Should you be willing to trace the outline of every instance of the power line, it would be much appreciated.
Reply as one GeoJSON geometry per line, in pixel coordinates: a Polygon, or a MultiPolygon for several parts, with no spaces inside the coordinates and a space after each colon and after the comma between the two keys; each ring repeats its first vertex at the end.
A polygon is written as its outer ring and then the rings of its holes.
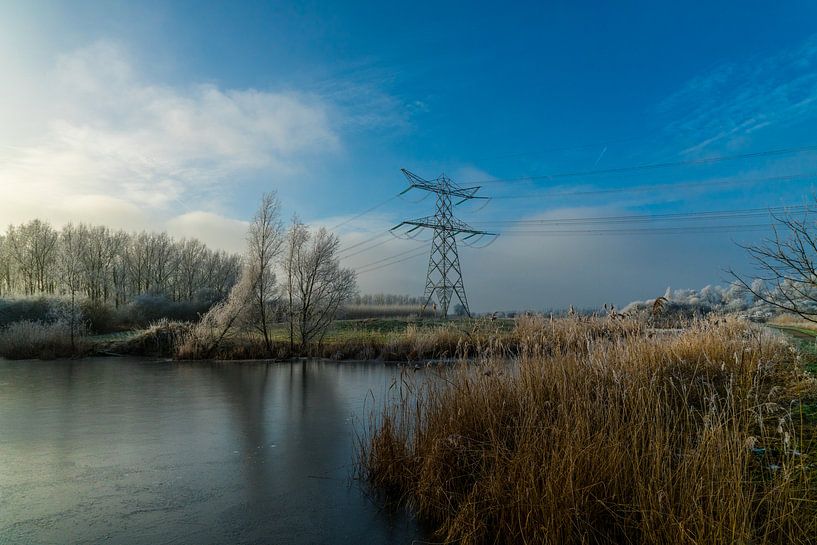
{"type": "Polygon", "coordinates": [[[338,254],[342,254],[350,250],[379,239],[390,234],[387,230],[374,236],[346,247],[340,250],[338,254]]]}
{"type": "MultiPolygon", "coordinates": [[[[677,166],[709,164],[727,161],[782,155],[795,153],[817,151],[817,146],[801,146],[733,155],[698,159],[628,166],[609,169],[578,171],[508,178],[498,178],[473,182],[473,184],[483,184],[551,179],[598,175],[668,168],[677,166]]],[[[646,191],[657,189],[676,189],[717,185],[737,185],[771,181],[788,181],[817,177],[815,174],[799,174],[797,175],[769,177],[744,180],[713,180],[702,182],[694,182],[667,184],[656,184],[624,188],[614,188],[598,190],[559,192],[552,192],[545,195],[517,195],[495,196],[495,199],[524,199],[548,196],[581,195],[607,194],[612,193],[646,191]]],[[[394,195],[362,211],[330,228],[334,230],[346,225],[399,198],[399,195],[394,195]]]]}
{"type": "Polygon", "coordinates": [[[681,212],[676,213],[654,214],[611,216],[581,217],[519,220],[492,220],[473,223],[482,224],[530,224],[535,225],[606,224],[629,223],[660,221],[718,220],[754,217],[778,213],[795,212],[805,212],[815,210],[814,206],[800,205],[789,206],[711,211],[681,212]]]}
{"type": "Polygon", "coordinates": [[[358,270],[356,274],[365,274],[401,263],[409,260],[418,258],[426,255],[425,249],[422,249],[422,252],[416,253],[389,263],[387,263],[374,267],[364,270],[358,270]]]}
{"type": "Polygon", "coordinates": [[[817,146],[803,146],[762,151],[724,156],[647,164],[636,165],[605,169],[565,172],[542,175],[536,175],[511,178],[498,178],[471,182],[467,184],[483,184],[524,181],[533,181],[543,179],[553,179],[614,174],[644,170],[652,170],[691,165],[700,165],[753,158],[766,157],[805,152],[817,151],[817,146]]]}
{"type": "Polygon", "coordinates": [[[372,207],[368,208],[353,216],[334,226],[330,228],[330,231],[333,231],[338,228],[344,226],[377,209],[397,199],[399,195],[394,195],[385,200],[380,202],[372,207]]]}
{"type": "Polygon", "coordinates": [[[341,256],[342,260],[343,259],[349,258],[371,250],[375,248],[383,245],[391,241],[390,238],[382,241],[347,255],[341,256]]]}
{"type": "Polygon", "coordinates": [[[406,252],[402,252],[394,256],[371,263],[370,264],[360,268],[355,271],[359,274],[365,274],[377,270],[421,256],[425,256],[428,253],[424,247],[418,250],[413,250],[406,252]],[[381,264],[376,266],[371,266],[377,263],[385,262],[386,260],[391,262],[381,264]]]}
{"type": "MultiPolygon", "coordinates": [[[[622,236],[700,234],[709,234],[713,232],[719,232],[734,233],[766,230],[773,224],[748,224],[744,225],[671,227],[659,228],[598,229],[556,230],[533,230],[511,231],[504,232],[502,236],[519,237],[608,236],[613,235],[622,236]]],[[[357,269],[357,274],[366,274],[426,255],[424,247],[403,252],[371,262],[357,269]]]]}
{"type": "Polygon", "coordinates": [[[697,233],[708,234],[716,231],[721,232],[739,232],[764,230],[770,228],[774,224],[747,224],[743,225],[718,225],[652,228],[593,229],[561,230],[531,230],[509,231],[504,232],[502,236],[567,236],[590,235],[648,235],[671,234],[688,234],[697,233]]]}
{"type": "MultiPolygon", "coordinates": [[[[620,236],[651,235],[705,234],[716,231],[732,233],[764,230],[769,228],[772,224],[750,224],[748,225],[724,226],[709,226],[674,228],[640,229],[584,230],[558,231],[512,231],[503,233],[503,236],[517,236],[521,237],[530,236],[540,237],[545,236],[593,236],[616,235],[620,236]]],[[[404,252],[370,263],[356,270],[357,274],[365,274],[393,266],[400,263],[426,255],[426,249],[422,249],[404,252]]]]}
{"type": "Polygon", "coordinates": [[[394,258],[398,258],[408,253],[417,251],[416,247],[415,249],[411,249],[398,253],[394,255],[383,258],[377,260],[358,267],[358,270],[363,269],[369,268],[371,266],[376,265],[394,258]]]}
{"type": "MultiPolygon", "coordinates": [[[[665,168],[676,166],[704,164],[743,159],[812,151],[817,151],[817,146],[803,146],[735,155],[714,157],[710,158],[631,166],[609,169],[582,171],[499,179],[485,180],[472,183],[481,184],[521,181],[533,181],[541,179],[552,179],[606,174],[665,168]]],[[[494,196],[493,199],[525,199],[558,196],[570,196],[593,195],[673,189],[727,185],[739,185],[766,182],[781,182],[817,178],[817,174],[810,173],[739,180],[725,179],[694,182],[659,184],[580,191],[547,192],[542,194],[531,194],[494,196]]],[[[346,225],[399,198],[399,195],[394,195],[360,212],[330,228],[334,230],[346,225]]]]}
{"type": "Polygon", "coordinates": [[[559,191],[546,191],[537,193],[497,196],[491,197],[495,199],[525,199],[546,198],[562,196],[584,196],[623,193],[683,189],[699,187],[740,185],[748,185],[765,182],[785,182],[817,178],[817,173],[805,173],[800,174],[744,179],[719,179],[704,181],[657,184],[651,184],[628,187],[621,187],[591,190],[559,191]]]}

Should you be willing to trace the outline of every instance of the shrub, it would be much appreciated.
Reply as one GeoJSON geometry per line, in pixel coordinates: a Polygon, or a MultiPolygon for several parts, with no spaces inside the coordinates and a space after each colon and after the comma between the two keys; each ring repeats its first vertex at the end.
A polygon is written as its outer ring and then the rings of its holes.
{"type": "Polygon", "coordinates": [[[106,346],[106,350],[110,353],[156,357],[173,357],[179,345],[191,329],[191,323],[162,319],[153,323],[133,336],[121,341],[115,341],[106,346]]]}
{"type": "Polygon", "coordinates": [[[0,328],[7,326],[14,322],[28,321],[29,322],[44,322],[51,321],[52,310],[57,303],[55,298],[38,297],[5,299],[0,298],[0,328]]]}
{"type": "Polygon", "coordinates": [[[75,331],[74,343],[72,347],[71,332],[71,327],[68,322],[60,321],[49,323],[33,321],[19,321],[6,326],[0,330],[0,356],[12,359],[29,359],[33,358],[48,359],[59,357],[65,357],[82,354],[86,348],[84,336],[82,331],[75,331]]]}
{"type": "Polygon", "coordinates": [[[210,300],[198,301],[183,301],[179,302],[173,301],[162,295],[150,295],[146,294],[139,296],[131,303],[119,310],[119,322],[134,327],[144,327],[154,322],[164,319],[172,321],[183,321],[194,322],[211,307],[210,300]]]}
{"type": "Polygon", "coordinates": [[[111,306],[102,302],[96,302],[86,299],[79,304],[81,312],[89,330],[95,333],[108,333],[117,330],[119,326],[118,317],[111,306]]]}

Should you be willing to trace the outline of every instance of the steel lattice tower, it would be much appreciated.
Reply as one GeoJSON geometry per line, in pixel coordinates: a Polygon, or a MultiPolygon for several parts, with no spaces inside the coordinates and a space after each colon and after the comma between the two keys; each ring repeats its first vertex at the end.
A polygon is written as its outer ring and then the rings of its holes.
{"type": "Polygon", "coordinates": [[[495,238],[496,234],[473,229],[468,225],[454,217],[453,207],[473,199],[487,199],[476,195],[481,186],[467,187],[460,187],[443,174],[435,180],[424,180],[405,169],[401,169],[411,185],[401,193],[401,195],[415,188],[436,194],[436,215],[404,221],[392,228],[393,232],[405,226],[411,226],[404,234],[408,235],[420,229],[425,228],[433,230],[433,235],[425,288],[423,310],[426,309],[436,295],[442,315],[447,316],[452,297],[456,296],[470,317],[470,311],[464,286],[457,245],[457,237],[464,235],[462,242],[477,237],[477,241],[487,236],[495,238]]]}

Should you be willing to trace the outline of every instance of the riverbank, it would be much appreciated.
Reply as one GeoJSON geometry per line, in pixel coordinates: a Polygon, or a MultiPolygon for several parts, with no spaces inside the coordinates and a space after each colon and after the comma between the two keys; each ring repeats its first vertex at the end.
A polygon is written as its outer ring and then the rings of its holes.
{"type": "MultiPolygon", "coordinates": [[[[469,319],[436,320],[422,319],[387,319],[339,320],[334,323],[323,340],[303,347],[290,345],[286,325],[278,325],[272,331],[272,352],[267,351],[261,336],[253,332],[243,332],[224,340],[207,359],[226,360],[254,360],[263,359],[286,360],[297,357],[308,357],[335,360],[377,360],[389,362],[413,362],[429,360],[485,359],[494,358],[503,360],[518,357],[530,343],[531,336],[537,336],[540,350],[558,350],[586,342],[586,337],[613,337],[628,331],[642,331],[643,325],[634,322],[605,318],[546,319],[541,317],[525,317],[515,320],[469,319]],[[576,337],[575,323],[584,323],[580,339],[576,337]]],[[[179,324],[160,323],[145,331],[96,345],[96,349],[104,354],[118,353],[159,357],[172,357],[176,355],[174,348],[185,333],[179,324]]]]}
{"type": "Polygon", "coordinates": [[[373,414],[368,434],[361,438],[361,472],[374,489],[399,504],[405,504],[438,528],[438,541],[464,543],[594,543],[807,544],[817,535],[817,382],[804,369],[804,357],[782,336],[745,322],[724,320],[696,322],[679,335],[659,336],[624,327],[607,336],[595,336],[585,322],[572,322],[574,343],[554,347],[543,327],[522,340],[518,368],[510,373],[505,362],[488,358],[484,365],[458,368],[440,380],[421,381],[407,388],[406,395],[373,414]]]}
{"type": "MultiPolygon", "coordinates": [[[[224,340],[207,359],[226,360],[286,360],[297,357],[308,357],[338,360],[378,360],[396,362],[412,362],[436,359],[449,359],[486,357],[511,358],[519,355],[526,337],[532,335],[530,318],[497,320],[483,318],[442,320],[422,319],[385,319],[337,320],[321,342],[304,346],[290,345],[286,324],[278,324],[271,330],[272,350],[268,352],[260,334],[247,331],[237,333],[224,340]]],[[[56,336],[55,340],[45,336],[16,337],[12,354],[0,354],[12,359],[52,359],[56,357],[83,356],[135,356],[169,358],[179,357],[178,348],[188,331],[189,325],[181,322],[159,321],[146,329],[78,338],[73,352],[65,336],[56,336]]],[[[556,347],[570,342],[573,321],[585,319],[592,336],[610,336],[622,328],[642,327],[636,324],[610,319],[575,318],[570,320],[543,320],[535,328],[544,331],[548,343],[556,347]]]]}

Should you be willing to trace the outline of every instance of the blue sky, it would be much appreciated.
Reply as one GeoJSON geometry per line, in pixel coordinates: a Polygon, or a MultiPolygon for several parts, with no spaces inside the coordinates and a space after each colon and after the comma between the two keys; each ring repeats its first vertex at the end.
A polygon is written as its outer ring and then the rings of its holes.
{"type": "MultiPolygon", "coordinates": [[[[240,247],[240,233],[262,190],[277,188],[288,215],[295,212],[312,223],[333,226],[403,189],[402,166],[429,178],[443,171],[461,183],[707,158],[817,144],[817,4],[799,3],[556,2],[523,4],[437,3],[101,2],[0,2],[0,113],[7,121],[0,130],[0,184],[9,188],[5,223],[39,215],[57,224],[77,218],[127,228],[157,228],[227,247],[240,247]]],[[[665,236],[504,237],[485,250],[463,250],[466,282],[476,309],[594,305],[654,296],[667,287],[699,287],[724,280],[723,268],[748,266],[735,241],[751,242],[763,233],[714,233],[665,236]]],[[[488,228],[501,228],[491,221],[525,218],[565,218],[753,208],[805,203],[816,179],[632,192],[587,194],[602,189],[727,179],[751,179],[817,173],[817,153],[806,152],[671,168],[485,184],[485,193],[497,197],[483,210],[464,208],[462,218],[488,228]]],[[[432,201],[408,195],[342,226],[340,232],[347,246],[374,236],[401,219],[431,214],[432,201]]],[[[421,257],[359,277],[362,291],[421,292],[425,267],[421,257]]],[[[393,240],[346,260],[356,268],[419,246],[393,240]]]]}

